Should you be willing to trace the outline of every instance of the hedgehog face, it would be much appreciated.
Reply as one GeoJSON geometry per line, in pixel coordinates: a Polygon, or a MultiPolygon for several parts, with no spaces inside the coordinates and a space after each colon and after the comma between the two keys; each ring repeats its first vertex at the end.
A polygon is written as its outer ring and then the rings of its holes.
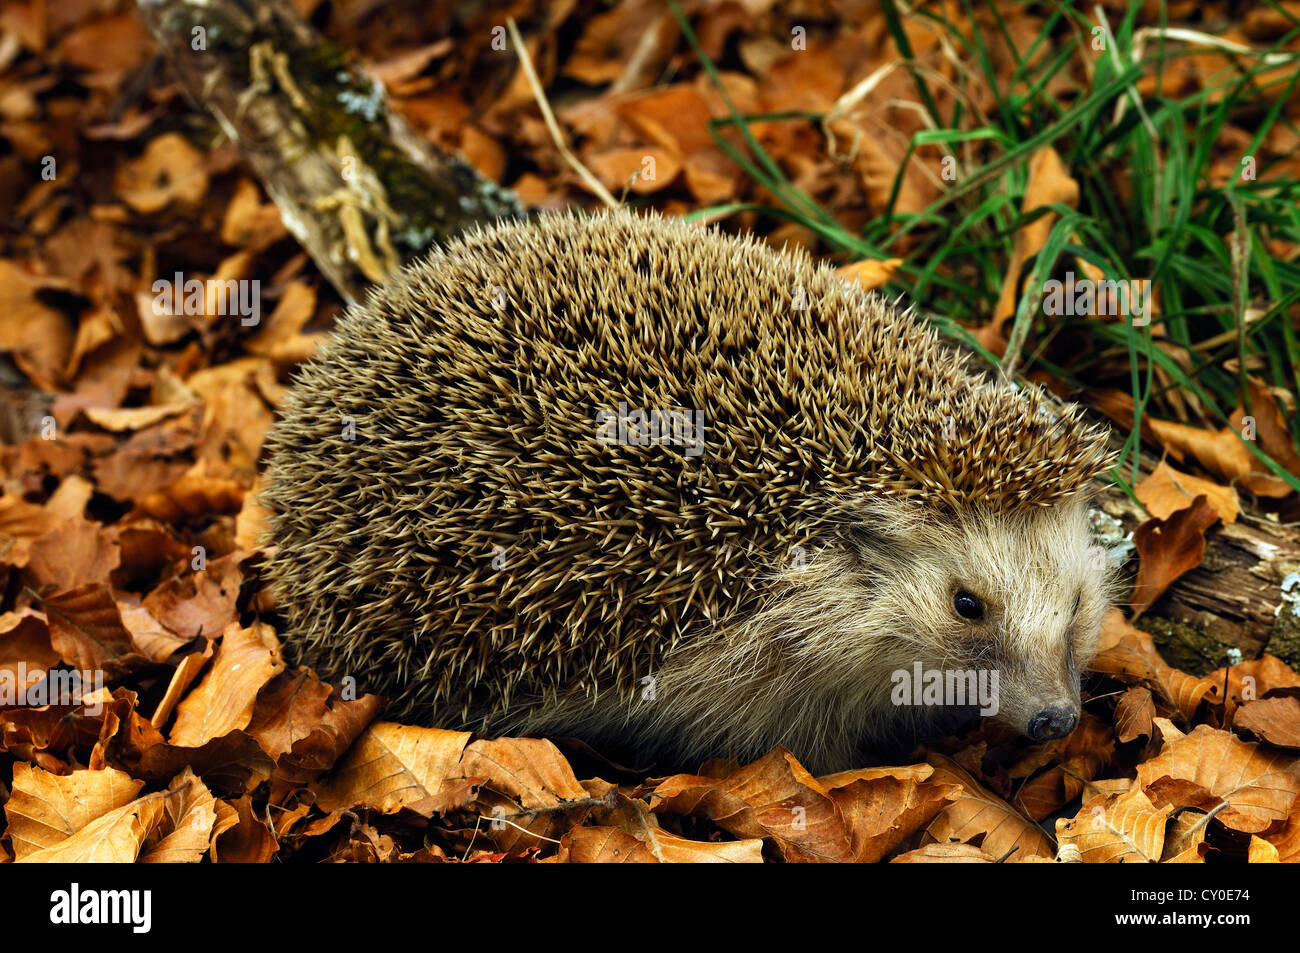
{"type": "Polygon", "coordinates": [[[1104,551],[1092,543],[1083,502],[1069,502],[1055,506],[1002,513],[978,512],[942,517],[924,513],[920,507],[894,503],[876,506],[854,542],[866,573],[860,575],[869,591],[866,616],[859,625],[890,634],[887,643],[897,683],[901,670],[913,692],[894,692],[894,703],[922,709],[899,714],[912,723],[937,720],[936,702],[948,710],[976,708],[1038,741],[1063,736],[1073,730],[1080,717],[1079,676],[1095,653],[1098,632],[1109,601],[1104,551]]]}

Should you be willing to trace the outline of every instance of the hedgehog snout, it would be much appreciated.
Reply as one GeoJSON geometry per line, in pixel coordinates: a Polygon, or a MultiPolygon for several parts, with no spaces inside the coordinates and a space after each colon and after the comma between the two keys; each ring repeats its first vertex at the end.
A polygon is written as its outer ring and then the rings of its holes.
{"type": "Polygon", "coordinates": [[[1035,741],[1044,741],[1064,737],[1073,731],[1079,720],[1079,710],[1077,706],[1069,704],[1058,704],[1047,708],[1039,712],[1030,719],[1027,729],[1028,736],[1035,741]]]}

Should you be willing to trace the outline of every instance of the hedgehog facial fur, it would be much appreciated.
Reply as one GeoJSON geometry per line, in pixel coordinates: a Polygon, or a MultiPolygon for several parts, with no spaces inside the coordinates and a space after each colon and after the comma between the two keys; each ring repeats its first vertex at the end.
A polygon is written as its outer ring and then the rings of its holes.
{"type": "Polygon", "coordinates": [[[999,718],[1039,738],[1065,732],[1078,712],[1078,672],[1090,657],[1106,601],[1104,572],[1091,544],[1083,511],[1091,480],[1109,464],[1105,430],[1085,426],[1074,409],[1053,410],[1044,395],[980,380],[922,324],[807,258],[670,219],[623,214],[556,215],[479,230],[433,253],[344,317],[318,356],[301,370],[268,441],[269,579],[287,621],[287,652],[332,681],[352,674],[361,688],[390,698],[389,716],[490,732],[564,733],[626,744],[654,757],[756,756],[782,743],[814,771],[849,767],[861,742],[926,730],[935,710],[890,702],[893,672],[921,666],[999,672],[999,718]]]}

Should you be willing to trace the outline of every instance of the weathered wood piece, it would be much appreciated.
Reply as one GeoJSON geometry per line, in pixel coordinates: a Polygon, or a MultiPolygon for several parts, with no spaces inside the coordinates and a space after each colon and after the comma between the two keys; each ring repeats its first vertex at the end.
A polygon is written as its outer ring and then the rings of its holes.
{"type": "Polygon", "coordinates": [[[324,39],[299,16],[288,0],[140,0],[140,9],[178,79],[197,102],[211,113],[238,146],[281,210],[287,225],[327,278],[349,302],[360,300],[368,284],[381,283],[399,266],[472,225],[525,213],[516,196],[480,175],[462,159],[439,152],[390,107],[382,85],[350,63],[343,50],[324,39]]]}
{"type": "MultiPolygon", "coordinates": [[[[1300,554],[1300,535],[1295,528],[1244,515],[1232,525],[1217,525],[1206,532],[1207,543],[1202,565],[1179,578],[1135,624],[1152,634],[1168,662],[1196,674],[1268,652],[1300,669],[1300,554]]],[[[1107,490],[1097,502],[1104,511],[1120,520],[1129,533],[1146,517],[1141,508],[1118,490],[1107,490]]]]}

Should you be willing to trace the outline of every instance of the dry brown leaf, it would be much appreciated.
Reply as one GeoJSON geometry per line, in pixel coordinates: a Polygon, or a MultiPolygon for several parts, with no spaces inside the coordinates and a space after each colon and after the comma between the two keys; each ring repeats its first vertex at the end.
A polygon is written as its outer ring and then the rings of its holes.
{"type": "Polygon", "coordinates": [[[60,522],[77,520],[83,518],[85,508],[95,490],[93,483],[76,474],[69,474],[60,482],[59,486],[46,502],[43,507],[60,522]]]}
{"type": "Polygon", "coordinates": [[[137,502],[138,515],[147,515],[166,523],[181,524],[196,517],[209,517],[215,514],[238,512],[248,487],[240,481],[219,477],[209,476],[201,465],[197,465],[182,477],[162,490],[149,493],[137,502]]]}
{"type": "Polygon", "coordinates": [[[1273,823],[1288,819],[1300,788],[1300,763],[1293,757],[1267,752],[1256,744],[1240,741],[1232,733],[1201,725],[1185,737],[1166,743],[1158,756],[1136,767],[1138,779],[1144,788],[1164,777],[1193,782],[1230,805],[1232,811],[1219,814],[1219,821],[1244,833],[1264,833],[1273,823]]]}
{"type": "Polygon", "coordinates": [[[1231,426],[1215,431],[1144,416],[1143,422],[1144,432],[1149,428],[1159,443],[1175,454],[1180,460],[1190,455],[1209,472],[1226,481],[1246,485],[1256,495],[1272,497],[1286,496],[1292,491],[1285,482],[1268,474],[1264,465],[1255,458],[1231,426]]]}
{"type": "Polygon", "coordinates": [[[653,806],[656,813],[671,813],[704,817],[740,838],[772,838],[788,862],[843,861],[851,859],[853,846],[850,830],[836,800],[785,749],[778,747],[757,761],[723,778],[679,774],[664,780],[655,788],[653,806]]]}
{"type": "MultiPolygon", "coordinates": [[[[1255,422],[1255,434],[1260,449],[1291,474],[1300,476],[1300,456],[1286,426],[1285,417],[1276,399],[1267,387],[1253,377],[1247,377],[1247,386],[1251,405],[1250,410],[1255,422]]],[[[1239,405],[1229,418],[1238,430],[1244,430],[1245,407],[1239,405]]],[[[1254,469],[1263,470],[1263,464],[1253,462],[1254,469]]]]}
{"type": "Polygon", "coordinates": [[[970,844],[958,843],[933,843],[912,851],[904,853],[892,858],[891,863],[994,863],[998,859],[970,844]]]}
{"type": "Polygon", "coordinates": [[[50,627],[51,644],[68,665],[82,672],[103,672],[112,678],[121,673],[123,666],[134,667],[140,659],[130,635],[123,623],[109,586],[92,584],[47,597],[43,602],[50,627]]]}
{"type": "MultiPolygon", "coordinates": [[[[263,322],[255,334],[245,339],[244,346],[249,352],[257,354],[270,354],[276,347],[297,336],[302,329],[311,319],[315,311],[317,298],[315,288],[301,281],[292,281],[285,289],[270,316],[263,322]]],[[[191,387],[196,376],[202,381],[200,374],[190,377],[191,387]]]]}
{"type": "Polygon", "coordinates": [[[45,615],[29,608],[0,614],[0,677],[17,692],[22,691],[44,678],[46,670],[60,664],[60,656],[51,644],[51,636],[45,615]]]}
{"type": "Polygon", "coordinates": [[[1167,520],[1152,519],[1142,524],[1134,531],[1133,540],[1140,556],[1139,569],[1132,599],[1134,618],[1148,609],[1178,577],[1200,565],[1204,555],[1206,530],[1219,520],[1219,515],[1206,501],[1203,494],[1196,497],[1191,506],[1173,513],[1167,520]]]}
{"type": "Polygon", "coordinates": [[[22,760],[13,765],[12,793],[5,805],[9,836],[16,859],[22,860],[42,849],[56,847],[95,819],[133,801],[144,783],[117,769],[106,767],[101,770],[77,770],[66,776],[54,775],[22,760]]]}
{"type": "Polygon", "coordinates": [[[26,565],[31,544],[56,528],[62,522],[41,505],[26,502],[16,495],[11,494],[0,497],[0,556],[6,564],[21,568],[26,565]]]}
{"type": "Polygon", "coordinates": [[[1204,863],[1205,814],[1194,811],[1186,811],[1173,815],[1166,832],[1164,853],[1161,858],[1161,863],[1204,863]]]}
{"type": "MultiPolygon", "coordinates": [[[[353,700],[344,700],[338,692],[326,692],[325,708],[310,722],[304,725],[302,720],[308,712],[318,712],[316,703],[326,686],[302,670],[279,677],[279,691],[274,685],[260,694],[249,732],[267,752],[277,755],[277,776],[296,784],[307,784],[331,768],[376,717],[382,707],[382,698],[369,694],[353,700]]],[[[459,806],[449,802],[446,811],[459,806]]]]}
{"type": "Polygon", "coordinates": [[[183,412],[191,407],[191,402],[184,401],[165,405],[113,409],[101,408],[87,408],[83,412],[87,419],[104,429],[115,432],[134,431],[144,429],[183,412]]]}
{"type": "Polygon", "coordinates": [[[909,778],[884,777],[859,780],[830,791],[830,796],[839,808],[850,833],[852,862],[872,864],[884,858],[917,830],[928,824],[936,814],[962,797],[962,787],[954,784],[918,782],[909,778]]]}
{"type": "Polygon", "coordinates": [[[150,720],[151,724],[160,731],[166,724],[184,692],[199,674],[215,652],[215,642],[205,641],[200,651],[191,653],[183,658],[176,667],[164,695],[150,720]]]}
{"type": "Polygon", "coordinates": [[[233,621],[226,628],[210,669],[196,688],[179,705],[169,741],[173,746],[196,748],[236,730],[247,728],[251,720],[258,691],[285,667],[274,631],[268,624],[258,622],[246,629],[233,621]]]}
{"type": "Polygon", "coordinates": [[[931,778],[934,772],[933,765],[923,762],[906,766],[890,766],[853,769],[817,778],[819,784],[828,791],[846,786],[860,780],[873,780],[884,778],[921,782],[931,778]]]}
{"type": "Polygon", "coordinates": [[[215,799],[204,783],[187,767],[169,786],[163,813],[158,825],[150,834],[142,848],[138,861],[144,863],[199,863],[209,847],[209,839],[217,818],[215,799]]]}
{"type": "Polygon", "coordinates": [[[559,750],[548,740],[525,738],[502,738],[478,741],[466,748],[460,762],[460,776],[484,778],[493,789],[514,798],[527,810],[549,809],[561,806],[570,801],[584,801],[588,796],[559,750]]]}
{"type": "Polygon", "coordinates": [[[903,260],[902,258],[886,259],[865,259],[836,269],[836,274],[846,282],[855,283],[868,290],[873,290],[881,287],[892,279],[903,260]]]}
{"type": "Polygon", "coordinates": [[[97,72],[125,72],[145,63],[156,48],[152,38],[136,16],[129,12],[120,12],[91,20],[74,28],[60,40],[59,50],[68,63],[82,69],[97,72]]]}
{"type": "Polygon", "coordinates": [[[1235,489],[1200,478],[1178,472],[1162,460],[1155,470],[1135,487],[1135,494],[1153,517],[1164,521],[1175,512],[1191,507],[1197,497],[1203,495],[1211,507],[1226,524],[1234,523],[1241,509],[1235,489]]]}
{"type": "Polygon", "coordinates": [[[75,338],[72,328],[61,313],[38,301],[34,296],[43,283],[12,262],[0,258],[0,352],[11,353],[17,365],[36,387],[48,391],[58,390],[64,382],[63,374],[75,346],[75,338]]]}
{"type": "Polygon", "coordinates": [[[611,149],[600,153],[584,155],[584,162],[603,184],[617,196],[625,189],[635,194],[652,194],[670,186],[681,170],[681,161],[669,150],[648,146],[611,149]]]}
{"type": "Polygon", "coordinates": [[[385,813],[393,813],[404,807],[435,797],[449,780],[461,776],[458,766],[471,733],[406,726],[388,722],[379,722],[370,725],[350,748],[344,761],[330,776],[312,786],[318,796],[318,805],[326,812],[361,805],[371,806],[385,813]]]}
{"type": "MultiPolygon", "coordinates": [[[[1129,623],[1118,609],[1112,607],[1105,617],[1099,640],[1100,651],[1091,664],[1090,670],[1130,683],[1138,682],[1153,690],[1169,702],[1188,720],[1192,720],[1202,701],[1213,690],[1209,680],[1196,678],[1170,666],[1161,658],[1150,635],[1129,623]]],[[[1164,719],[1154,719],[1154,723],[1159,724],[1164,719]]]]}
{"type": "Polygon", "coordinates": [[[143,605],[169,630],[188,640],[201,636],[213,638],[233,622],[242,574],[239,567],[246,554],[237,551],[207,563],[207,568],[170,579],[146,595],[143,605]]]}
{"type": "Polygon", "coordinates": [[[1009,804],[986,789],[971,775],[950,759],[932,752],[927,759],[936,769],[931,781],[941,783],[962,785],[964,792],[959,800],[941,812],[926,828],[926,836],[939,844],[968,843],[978,840],[981,851],[996,858],[1009,855],[1013,850],[1019,861],[1031,856],[1054,858],[1055,854],[1050,842],[1038,827],[1009,804]]]}
{"type": "Polygon", "coordinates": [[[1257,836],[1251,835],[1248,851],[1248,863],[1281,863],[1278,849],[1271,843],[1257,836]]]}
{"type": "Polygon", "coordinates": [[[224,216],[220,232],[222,243],[256,252],[262,250],[288,234],[279,207],[273,202],[261,203],[258,187],[249,178],[241,178],[224,216]]]}
{"type": "Polygon", "coordinates": [[[111,572],[119,565],[119,555],[114,534],[98,523],[82,519],[63,522],[29,546],[27,571],[37,589],[49,592],[64,592],[88,585],[107,583],[111,572]]]}
{"type": "Polygon", "coordinates": [[[658,859],[648,846],[620,828],[608,827],[582,826],[568,831],[561,840],[557,861],[563,863],[659,863],[658,859]]]}
{"type": "Polygon", "coordinates": [[[122,624],[128,632],[135,648],[142,656],[158,663],[163,663],[179,649],[187,645],[191,640],[176,634],[165,628],[149,609],[143,606],[126,604],[118,601],[117,606],[122,624]]]}
{"type": "Polygon", "coordinates": [[[1209,687],[1206,699],[1223,708],[1223,724],[1230,724],[1236,710],[1240,704],[1262,698],[1271,692],[1292,689],[1300,689],[1300,675],[1284,662],[1275,656],[1266,654],[1257,659],[1249,660],[1208,674],[1203,680],[1209,687]]]}
{"type": "Polygon", "coordinates": [[[1035,821],[1041,821],[1058,811],[1082,792],[1086,782],[1096,779],[1110,763],[1115,752],[1115,737],[1112,727],[1085,711],[1078,727],[1069,735],[1036,748],[1008,770],[1010,778],[1033,777],[1020,788],[1017,802],[1035,821]],[[1047,770],[1039,770],[1048,765],[1047,770]]]}
{"type": "Polygon", "coordinates": [[[1247,731],[1256,738],[1273,746],[1300,750],[1300,698],[1293,696],[1283,696],[1247,702],[1236,709],[1232,722],[1233,731],[1247,731]]]}
{"type": "Polygon", "coordinates": [[[265,863],[271,861],[278,849],[278,844],[273,832],[262,819],[257,816],[251,798],[246,795],[233,802],[216,801],[217,820],[212,829],[210,844],[212,861],[219,863],[265,863]]]}
{"type": "Polygon", "coordinates": [[[146,215],[158,212],[175,202],[189,206],[197,204],[208,191],[208,178],[202,154],[195,149],[178,133],[168,132],[151,141],[140,158],[118,167],[115,192],[135,211],[146,215]]]}
{"type": "MultiPolygon", "coordinates": [[[[1007,342],[1002,333],[1003,325],[1015,315],[1020,291],[1020,280],[1026,261],[1042,250],[1059,215],[1049,211],[1020,229],[1015,235],[1012,252],[992,321],[977,330],[976,337],[984,347],[1000,357],[1004,353],[1007,342]]],[[[1026,214],[1036,209],[1057,204],[1073,207],[1078,203],[1078,184],[1071,178],[1058,153],[1050,146],[1044,146],[1030,158],[1029,176],[1020,210],[1026,214]]]]}
{"type": "Polygon", "coordinates": [[[1266,835],[1266,839],[1278,849],[1279,860],[1284,863],[1293,863],[1300,862],[1300,813],[1293,813],[1283,828],[1277,833],[1266,835]]]}
{"type": "Polygon", "coordinates": [[[1163,852],[1167,819],[1174,808],[1167,806],[1158,809],[1140,788],[1136,787],[1124,794],[1111,797],[1096,797],[1086,802],[1072,819],[1061,818],[1055,823],[1058,843],[1077,845],[1084,863],[1144,863],[1159,862],[1163,852]]]}
{"type": "Polygon", "coordinates": [[[1115,712],[1115,726],[1116,736],[1119,741],[1126,743],[1141,737],[1150,737],[1153,732],[1153,720],[1156,710],[1151,693],[1146,687],[1134,686],[1127,689],[1117,702],[1115,712]]]}
{"type": "Polygon", "coordinates": [[[103,814],[57,844],[29,854],[18,862],[35,863],[131,863],[136,860],[147,838],[163,818],[169,792],[162,791],[144,796],[103,814]]]}

